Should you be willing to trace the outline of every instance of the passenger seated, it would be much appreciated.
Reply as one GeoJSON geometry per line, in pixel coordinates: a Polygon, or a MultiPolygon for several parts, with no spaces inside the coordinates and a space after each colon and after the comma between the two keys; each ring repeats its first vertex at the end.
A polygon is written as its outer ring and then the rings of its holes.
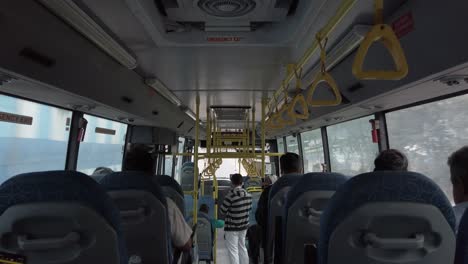
{"type": "Polygon", "coordinates": [[[109,174],[115,172],[111,169],[106,167],[99,167],[95,169],[91,176],[92,178],[98,182],[105,176],[109,174]]]}
{"type": "Polygon", "coordinates": [[[454,210],[455,215],[456,219],[456,229],[457,231],[461,219],[465,211],[468,206],[468,146],[465,146],[460,149],[454,152],[448,159],[448,164],[450,168],[450,177],[453,187],[453,198],[455,203],[454,210]]]}
{"type": "MultiPolygon", "coordinates": [[[[171,228],[171,237],[173,245],[179,250],[186,252],[190,251],[192,247],[192,242],[191,237],[192,231],[186,222],[182,213],[174,201],[166,197],[168,215],[171,228]]],[[[129,171],[141,171],[146,172],[152,176],[155,162],[151,154],[143,147],[136,147],[127,153],[126,160],[124,164],[124,170],[129,171]]]]}
{"type": "Polygon", "coordinates": [[[374,162],[375,167],[374,171],[407,171],[408,169],[408,160],[406,156],[401,152],[399,150],[393,149],[389,149],[381,152],[380,153],[377,157],[374,162]]]}

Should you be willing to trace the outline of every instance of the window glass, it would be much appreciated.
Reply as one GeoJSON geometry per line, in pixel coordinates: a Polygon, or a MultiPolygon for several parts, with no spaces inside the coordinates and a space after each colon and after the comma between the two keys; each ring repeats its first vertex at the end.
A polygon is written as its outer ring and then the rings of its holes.
{"type": "Polygon", "coordinates": [[[468,145],[468,95],[461,96],[405,109],[386,114],[389,141],[390,147],[398,149],[407,155],[409,162],[409,169],[413,171],[419,172],[433,179],[444,191],[449,199],[453,201],[452,192],[452,188],[450,180],[450,171],[447,164],[447,160],[450,154],[465,145],[468,145]]]}
{"type": "Polygon", "coordinates": [[[287,136],[286,139],[286,148],[287,152],[291,152],[294,153],[299,154],[299,148],[297,140],[297,137],[291,136],[287,136]]]}
{"type": "Polygon", "coordinates": [[[84,117],[88,122],[84,140],[80,145],[78,158],[77,169],[79,171],[91,175],[97,167],[106,167],[116,171],[121,171],[123,156],[127,126],[128,125],[113,121],[88,115],[84,115],[84,117]]]}
{"type": "Polygon", "coordinates": [[[305,173],[310,172],[322,172],[322,164],[325,163],[323,147],[321,131],[320,129],[315,129],[317,130],[308,131],[301,134],[302,146],[303,150],[304,170],[305,173]]]}
{"type": "Polygon", "coordinates": [[[378,153],[378,144],[372,142],[371,126],[369,122],[374,117],[369,116],[327,127],[328,138],[329,142],[331,169],[332,171],[342,173],[349,176],[354,176],[361,173],[373,171],[373,162],[378,153]]]}
{"type": "Polygon", "coordinates": [[[284,138],[279,138],[277,139],[278,153],[285,153],[285,151],[284,138]]]}
{"type": "MultiPolygon", "coordinates": [[[[179,182],[180,184],[180,176],[181,178],[180,171],[181,169],[183,164],[182,164],[184,156],[176,156],[176,163],[177,165],[175,169],[175,180],[179,182]]],[[[183,153],[184,151],[185,138],[179,137],[178,140],[178,153],[183,153]]]]}
{"type": "Polygon", "coordinates": [[[164,171],[164,175],[171,176],[172,178],[172,170],[173,160],[173,156],[171,155],[165,155],[165,160],[164,171]]]}
{"type": "Polygon", "coordinates": [[[0,183],[17,174],[36,171],[57,170],[63,170],[65,166],[72,112],[65,110],[3,95],[0,95],[0,183]]]}

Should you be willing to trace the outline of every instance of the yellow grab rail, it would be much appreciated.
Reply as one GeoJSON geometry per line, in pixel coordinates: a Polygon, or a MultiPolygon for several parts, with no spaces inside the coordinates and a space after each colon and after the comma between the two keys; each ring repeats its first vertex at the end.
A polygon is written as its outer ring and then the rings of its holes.
{"type": "Polygon", "coordinates": [[[362,42],[359,48],[354,61],[352,69],[353,74],[359,79],[368,80],[400,80],[407,76],[409,69],[404,51],[401,46],[401,44],[392,28],[383,22],[383,0],[375,0],[375,24],[368,33],[362,42]],[[383,44],[392,56],[395,66],[395,70],[390,71],[386,70],[369,70],[367,71],[363,70],[364,61],[372,44],[378,41],[382,41],[383,44]]]}
{"type": "MultiPolygon", "coordinates": [[[[320,33],[322,37],[327,37],[339,24],[343,20],[354,5],[359,0],[343,0],[335,14],[322,29],[320,33]]],[[[318,42],[314,41],[312,45],[308,48],[302,57],[297,64],[297,68],[302,68],[307,64],[314,53],[316,52],[319,47],[318,42]]],[[[275,104],[278,104],[278,99],[282,91],[283,85],[276,91],[271,99],[268,104],[269,112],[266,114],[269,115],[271,110],[275,108],[275,104]]],[[[283,82],[284,83],[290,83],[295,76],[293,72],[290,72],[286,77],[283,82]]]]}
{"type": "Polygon", "coordinates": [[[321,71],[317,75],[311,85],[307,94],[307,101],[310,106],[335,106],[341,104],[342,100],[342,97],[337,84],[333,78],[326,70],[326,50],[327,38],[325,38],[325,42],[326,43],[322,44],[322,37],[318,33],[316,37],[321,50],[320,60],[321,66],[321,71]],[[334,100],[317,100],[313,98],[315,91],[320,83],[325,82],[329,87],[333,93],[335,98],[334,100]]]}

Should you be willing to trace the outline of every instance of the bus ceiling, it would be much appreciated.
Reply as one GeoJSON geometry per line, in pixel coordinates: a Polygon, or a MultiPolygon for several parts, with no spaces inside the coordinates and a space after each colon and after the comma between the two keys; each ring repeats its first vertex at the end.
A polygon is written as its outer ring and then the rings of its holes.
{"type": "MultiPolygon", "coordinates": [[[[271,136],[301,131],[467,89],[464,80],[468,57],[466,29],[456,26],[468,20],[462,11],[468,6],[464,1],[456,1],[448,8],[440,9],[440,1],[384,1],[382,21],[394,32],[408,65],[407,75],[395,81],[356,79],[355,56],[360,45],[374,24],[375,1],[334,0],[330,1],[263,1],[247,0],[225,1],[198,1],[196,5],[186,5],[184,1],[154,0],[120,1],[60,1],[48,0],[32,1],[20,0],[13,3],[0,3],[1,29],[10,39],[0,50],[2,57],[1,67],[9,75],[40,84],[36,89],[12,87],[14,83],[2,86],[2,91],[70,108],[82,105],[94,106],[84,111],[101,111],[110,119],[134,120],[140,125],[158,126],[170,129],[182,135],[193,133],[195,102],[197,96],[201,98],[200,116],[202,121],[207,119],[206,110],[210,105],[227,106],[248,106],[257,110],[255,120],[260,121],[261,101],[266,98],[272,99],[280,92],[291,99],[300,93],[306,95],[318,72],[325,69],[336,82],[335,97],[342,97],[340,105],[327,107],[309,106],[308,118],[276,130],[271,136]],[[317,32],[327,39],[325,68],[320,65],[320,51],[316,38],[317,32]],[[302,90],[298,90],[291,67],[301,71],[302,90]],[[455,76],[462,76],[459,85],[446,86],[455,76]],[[399,98],[390,103],[385,98],[399,98]],[[116,112],[106,114],[101,108],[116,112]],[[435,20],[431,17],[444,17],[444,20],[435,20]]],[[[383,46],[373,44],[365,57],[364,68],[392,69],[394,63],[383,46]]],[[[315,100],[328,100],[332,95],[331,90],[318,88],[314,95],[315,100]]],[[[235,126],[235,120],[225,120],[224,127],[235,126]]],[[[272,107],[267,109],[270,114],[278,109],[272,107]]]]}

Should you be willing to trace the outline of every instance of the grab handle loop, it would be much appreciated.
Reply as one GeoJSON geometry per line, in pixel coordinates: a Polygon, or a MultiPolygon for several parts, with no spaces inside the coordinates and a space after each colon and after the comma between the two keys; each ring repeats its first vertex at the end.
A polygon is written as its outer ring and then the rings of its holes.
{"type": "Polygon", "coordinates": [[[309,118],[309,110],[305,97],[301,94],[297,94],[291,102],[288,111],[288,115],[298,119],[302,119],[305,120],[309,118]],[[296,106],[300,106],[300,113],[296,112],[296,106]]]}
{"type": "Polygon", "coordinates": [[[307,103],[311,106],[317,107],[322,106],[333,106],[340,105],[342,101],[342,97],[337,84],[333,78],[326,70],[326,50],[327,38],[325,38],[325,41],[322,45],[322,39],[318,33],[316,37],[319,44],[321,51],[320,61],[321,65],[321,71],[318,73],[313,82],[310,86],[309,90],[307,94],[307,103]],[[335,98],[334,100],[317,100],[313,98],[315,91],[320,83],[325,82],[333,93],[335,98]]]}
{"type": "Polygon", "coordinates": [[[291,115],[289,110],[292,105],[290,104],[285,104],[280,108],[279,113],[279,117],[278,122],[284,126],[288,126],[293,125],[296,123],[296,117],[293,115],[291,115]]]}
{"type": "Polygon", "coordinates": [[[411,250],[424,248],[425,238],[423,234],[416,234],[414,238],[379,238],[376,234],[372,233],[367,233],[364,237],[365,244],[371,247],[376,248],[390,250],[411,250]]]}
{"type": "Polygon", "coordinates": [[[36,251],[56,249],[62,249],[78,243],[80,240],[80,234],[76,232],[70,232],[65,236],[61,238],[54,238],[34,239],[30,239],[26,236],[18,236],[17,241],[19,248],[24,251],[36,251]]]}
{"type": "Polygon", "coordinates": [[[375,24],[364,38],[359,48],[354,61],[352,69],[353,74],[359,79],[368,80],[400,80],[407,76],[409,69],[404,51],[401,46],[401,44],[392,28],[383,22],[383,0],[375,0],[375,24]],[[364,62],[372,44],[380,40],[391,55],[395,65],[395,70],[372,70],[364,71],[363,68],[364,62]]]}

